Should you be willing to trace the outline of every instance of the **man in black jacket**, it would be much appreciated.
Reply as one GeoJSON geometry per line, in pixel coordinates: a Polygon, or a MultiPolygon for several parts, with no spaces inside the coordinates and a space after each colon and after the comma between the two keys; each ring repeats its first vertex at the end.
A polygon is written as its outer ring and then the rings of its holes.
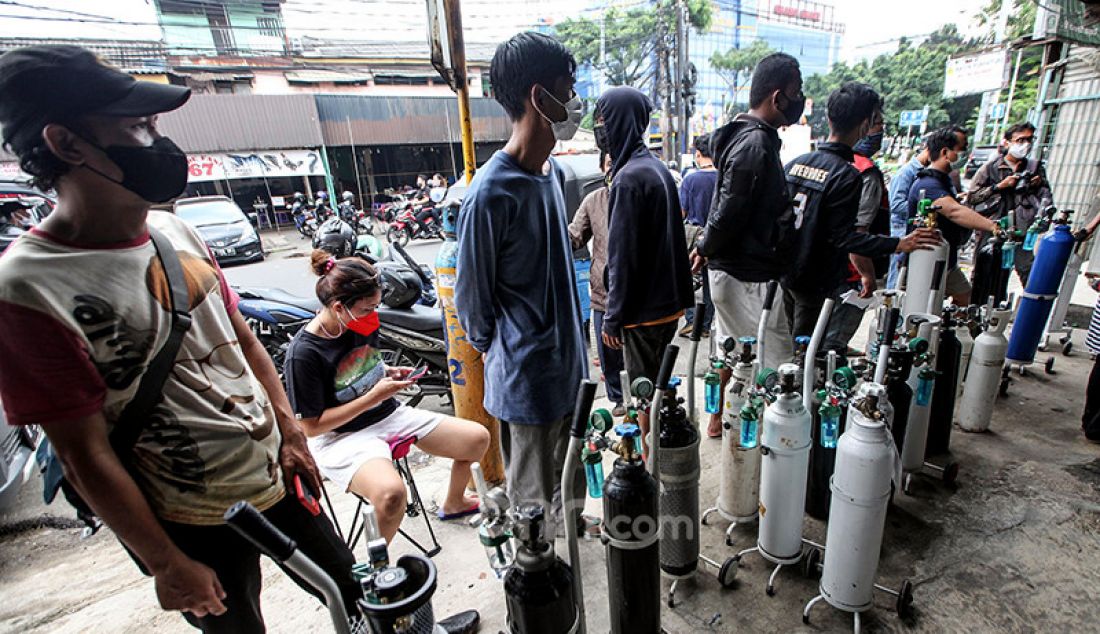
{"type": "Polygon", "coordinates": [[[796,158],[786,168],[788,186],[797,217],[798,245],[791,270],[784,280],[784,303],[793,336],[811,335],[825,299],[847,290],[844,281],[848,271],[849,253],[871,258],[935,246],[941,241],[933,229],[918,229],[901,238],[874,235],[855,230],[862,188],[861,175],[851,164],[854,158],[852,146],[868,133],[883,99],[868,85],[849,81],[829,96],[827,114],[831,132],[829,139],[815,151],[796,158]]]}
{"type": "Polygon", "coordinates": [[[625,366],[632,380],[644,376],[655,381],[664,348],[673,340],[679,318],[691,304],[693,292],[677,190],[669,170],[648,149],[645,142],[652,106],[645,94],[631,87],[617,87],[606,92],[596,103],[596,143],[612,158],[607,264],[607,305],[603,323],[602,339],[610,348],[625,348],[625,366]]]}
{"type": "MultiPolygon", "coordinates": [[[[728,337],[754,336],[762,312],[766,283],[780,278],[786,272],[788,258],[780,247],[778,226],[792,214],[779,152],[782,145],[776,128],[799,123],[805,103],[798,60],[788,54],[776,53],[763,58],[754,71],[750,93],[750,109],[712,135],[712,151],[720,174],[706,226],[693,254],[693,268],[697,270],[707,263],[712,302],[715,308],[716,342],[728,337]]],[[[774,367],[791,358],[791,341],[782,311],[772,312],[765,366],[774,367]]],[[[720,412],[711,416],[707,435],[721,437],[721,416],[720,412]]],[[[723,393],[730,375],[727,369],[721,372],[723,393]]]]}

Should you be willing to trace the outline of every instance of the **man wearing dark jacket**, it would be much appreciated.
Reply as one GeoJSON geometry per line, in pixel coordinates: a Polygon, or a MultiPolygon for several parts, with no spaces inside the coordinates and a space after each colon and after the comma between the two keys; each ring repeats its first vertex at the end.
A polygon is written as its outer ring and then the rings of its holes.
{"type": "MultiPolygon", "coordinates": [[[[792,213],[779,152],[782,145],[776,128],[796,123],[800,120],[805,102],[802,92],[802,78],[797,60],[788,54],[777,53],[764,57],[753,72],[749,109],[712,135],[712,151],[719,173],[717,186],[706,226],[693,254],[693,268],[699,270],[706,261],[715,313],[716,340],[755,335],[763,307],[766,283],[780,278],[787,270],[787,258],[777,250],[777,223],[792,213]]],[[[783,311],[775,310],[768,326],[770,336],[764,366],[773,367],[791,358],[791,343],[783,311]]],[[[720,412],[711,416],[707,435],[721,437],[721,416],[720,412]]],[[[730,375],[728,370],[721,370],[723,393],[730,375]]]]}
{"type": "Polygon", "coordinates": [[[873,235],[855,230],[863,184],[860,174],[851,164],[854,159],[852,146],[868,133],[883,99],[868,85],[849,81],[829,96],[827,114],[831,132],[829,139],[815,151],[796,158],[786,168],[788,188],[797,213],[798,244],[792,268],[784,281],[784,303],[793,336],[811,335],[825,299],[847,290],[844,283],[848,271],[849,253],[874,258],[896,252],[907,252],[939,244],[939,239],[934,230],[919,229],[902,238],[873,235]]]}
{"type": "Polygon", "coordinates": [[[612,159],[607,267],[607,305],[603,323],[603,339],[611,348],[625,348],[625,366],[632,380],[643,376],[655,381],[664,348],[673,340],[679,318],[691,304],[693,293],[677,190],[669,170],[648,149],[645,142],[652,106],[645,94],[631,87],[617,87],[608,91],[598,100],[596,108],[596,142],[612,159]]]}

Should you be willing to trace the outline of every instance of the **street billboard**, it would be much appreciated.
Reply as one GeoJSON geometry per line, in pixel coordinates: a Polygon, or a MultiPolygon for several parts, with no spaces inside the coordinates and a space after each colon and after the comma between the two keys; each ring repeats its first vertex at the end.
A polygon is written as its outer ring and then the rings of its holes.
{"type": "Polygon", "coordinates": [[[319,175],[325,175],[324,166],[318,151],[312,150],[263,150],[256,152],[244,153],[188,154],[189,182],[197,182],[249,178],[268,178],[319,175]]]}
{"type": "Polygon", "coordinates": [[[1002,89],[1006,84],[1008,69],[1008,58],[1006,49],[997,50],[954,57],[947,59],[943,98],[950,98],[1002,89]]]}

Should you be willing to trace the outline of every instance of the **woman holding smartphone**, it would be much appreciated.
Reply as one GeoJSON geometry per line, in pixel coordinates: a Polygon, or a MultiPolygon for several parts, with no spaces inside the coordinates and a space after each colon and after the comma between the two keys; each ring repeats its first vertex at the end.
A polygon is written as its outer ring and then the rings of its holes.
{"type": "Polygon", "coordinates": [[[389,542],[398,530],[407,504],[404,483],[392,463],[391,445],[410,438],[424,452],[454,460],[448,490],[439,510],[440,519],[453,519],[477,512],[478,499],[464,492],[472,461],[480,460],[489,445],[489,432],[477,423],[403,405],[393,397],[412,383],[414,368],[387,368],[378,349],[379,321],[375,311],[383,299],[380,278],[373,265],[357,257],[335,260],[326,251],[314,250],[310,265],[317,275],[316,294],[324,308],[298,333],[288,348],[284,367],[288,395],[321,473],[341,487],[369,500],[376,510],[380,531],[389,542]]]}

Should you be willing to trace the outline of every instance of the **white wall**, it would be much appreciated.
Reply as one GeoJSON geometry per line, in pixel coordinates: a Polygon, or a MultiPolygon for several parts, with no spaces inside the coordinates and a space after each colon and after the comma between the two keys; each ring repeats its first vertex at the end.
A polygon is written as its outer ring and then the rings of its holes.
{"type": "Polygon", "coordinates": [[[17,17],[0,17],[0,33],[6,37],[21,38],[130,40],[161,40],[161,33],[153,0],[34,0],[25,4],[44,8],[32,8],[11,4],[2,5],[0,13],[17,17]]]}

